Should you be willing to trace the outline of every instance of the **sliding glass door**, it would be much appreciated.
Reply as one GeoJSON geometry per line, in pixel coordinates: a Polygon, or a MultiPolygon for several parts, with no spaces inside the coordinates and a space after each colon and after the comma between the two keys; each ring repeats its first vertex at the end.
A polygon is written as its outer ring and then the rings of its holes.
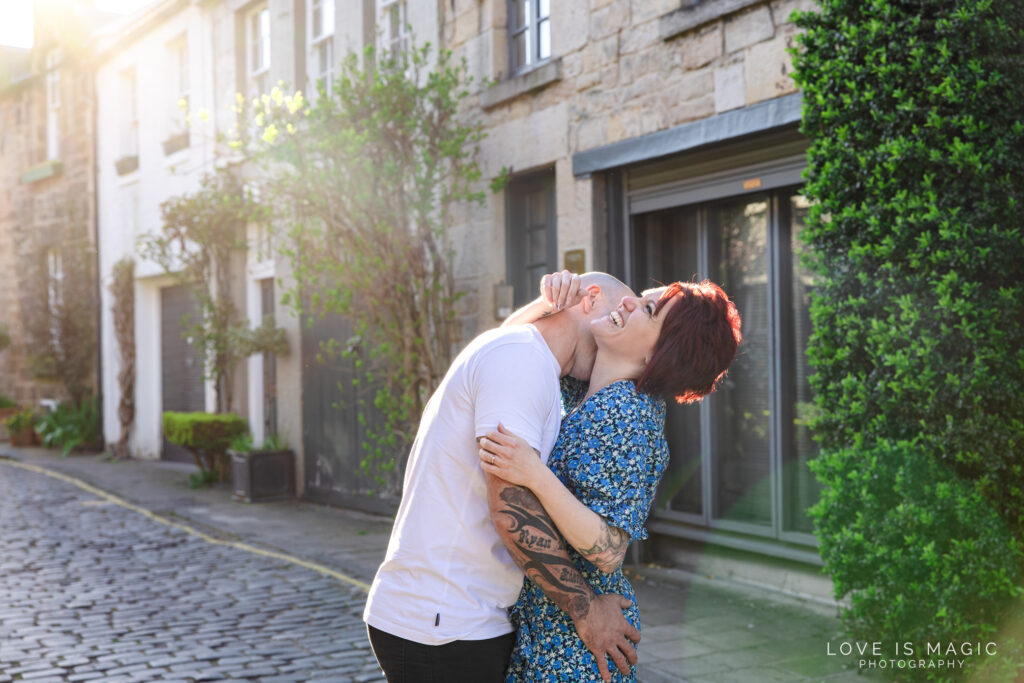
{"type": "Polygon", "coordinates": [[[641,290],[665,281],[709,278],[721,284],[737,305],[743,320],[743,343],[721,389],[698,406],[670,406],[665,430],[671,447],[671,463],[659,491],[658,514],[697,525],[802,543],[813,542],[806,510],[817,499],[818,487],[807,465],[817,452],[805,426],[812,407],[805,350],[810,329],[807,306],[815,278],[799,263],[805,201],[794,188],[749,194],[634,214],[631,222],[632,285],[641,290]]]}

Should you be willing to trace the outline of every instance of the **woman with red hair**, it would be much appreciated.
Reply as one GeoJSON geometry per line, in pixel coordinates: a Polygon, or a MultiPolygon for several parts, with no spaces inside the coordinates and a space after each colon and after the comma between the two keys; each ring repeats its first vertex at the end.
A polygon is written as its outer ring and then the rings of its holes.
{"type": "MultiPolygon", "coordinates": [[[[691,404],[712,393],[726,373],[741,340],[740,318],[735,306],[719,286],[707,280],[697,283],[678,282],[623,298],[615,311],[591,324],[597,352],[589,384],[563,382],[564,415],[557,442],[545,466],[526,442],[503,429],[487,434],[481,443],[480,457],[484,470],[507,481],[530,489],[536,495],[569,546],[570,556],[595,593],[618,593],[633,602],[625,614],[634,627],[640,628],[635,594],[620,567],[630,540],[646,538],[645,522],[669,456],[664,434],[665,399],[691,404]]],[[[511,616],[518,635],[506,678],[507,682],[601,681],[599,665],[577,634],[571,618],[552,602],[528,576],[511,616]]],[[[578,276],[563,290],[563,272],[542,279],[543,298],[556,310],[556,304],[575,301],[578,276]]],[[[635,681],[635,666],[627,677],[608,661],[614,681],[635,681]]]]}

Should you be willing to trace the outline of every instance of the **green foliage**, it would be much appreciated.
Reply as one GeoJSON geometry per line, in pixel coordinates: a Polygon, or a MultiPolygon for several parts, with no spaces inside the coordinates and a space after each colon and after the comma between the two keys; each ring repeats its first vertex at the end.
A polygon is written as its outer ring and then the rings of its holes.
{"type": "Polygon", "coordinates": [[[5,395],[0,394],[0,409],[4,409],[17,407],[18,404],[12,399],[5,395]]]}
{"type": "Polygon", "coordinates": [[[231,255],[246,248],[244,233],[246,223],[261,219],[266,213],[243,192],[242,182],[233,168],[223,168],[204,176],[197,191],[168,199],[161,206],[163,224],[161,233],[140,238],[139,248],[142,255],[156,262],[190,290],[199,307],[199,320],[192,320],[187,317],[183,320],[182,338],[190,340],[202,362],[204,378],[213,380],[216,391],[217,412],[232,410],[233,402],[231,377],[238,361],[246,355],[240,345],[246,325],[240,318],[232,299],[231,255]]]}
{"type": "Polygon", "coordinates": [[[199,489],[218,481],[218,473],[214,470],[207,470],[203,469],[198,472],[189,474],[188,481],[188,487],[191,489],[199,489]]]}
{"type": "Polygon", "coordinates": [[[277,434],[271,434],[265,438],[262,445],[258,447],[254,446],[252,436],[248,431],[243,434],[237,435],[231,442],[229,449],[236,452],[261,452],[287,450],[289,447],[286,441],[277,434]]]}
{"type": "Polygon", "coordinates": [[[898,639],[945,625],[944,637],[956,639],[991,629],[1012,605],[1021,578],[1006,568],[1024,540],[1024,308],[1024,230],[1019,216],[1024,194],[1024,124],[1019,103],[1024,100],[1024,5],[978,0],[903,2],[892,0],[821,0],[821,12],[797,15],[802,29],[794,76],[804,92],[803,132],[810,138],[806,193],[814,202],[806,232],[814,266],[823,278],[810,306],[814,328],[808,353],[817,372],[812,381],[820,411],[813,424],[823,449],[819,471],[840,509],[815,508],[828,570],[836,577],[839,596],[851,594],[850,623],[876,640],[898,639]],[[855,471],[861,468],[875,487],[886,486],[898,442],[914,442],[912,471],[894,490],[921,493],[913,513],[956,522],[944,540],[941,527],[925,525],[919,535],[897,535],[895,518],[912,512],[896,497],[878,493],[875,527],[861,523],[854,497],[865,490],[855,471]],[[967,521],[976,522],[974,555],[962,550],[967,521]],[[946,550],[925,575],[915,566],[941,547],[946,550]],[[939,498],[923,472],[948,485],[951,498],[939,498]],[[842,529],[861,529],[863,544],[850,544],[842,529]],[[956,582],[965,595],[948,595],[942,581],[956,582]],[[861,547],[872,547],[867,559],[859,556],[861,547]]]}
{"type": "Polygon", "coordinates": [[[9,434],[16,435],[23,434],[34,428],[37,418],[35,411],[30,408],[25,408],[4,419],[4,425],[9,434]]]}
{"type": "Polygon", "coordinates": [[[810,465],[825,486],[822,496],[810,512],[816,520],[822,558],[830,569],[838,595],[851,595],[851,608],[845,622],[855,638],[870,642],[890,637],[914,644],[919,659],[946,659],[943,654],[927,655],[925,643],[966,642],[997,642],[1003,666],[1019,661],[1019,644],[1012,643],[999,629],[1010,606],[1024,594],[1021,584],[1022,549],[988,499],[934,456],[935,444],[879,441],[872,447],[833,450],[810,465]]]}
{"type": "Polygon", "coordinates": [[[284,301],[304,316],[340,315],[351,321],[355,337],[350,340],[332,340],[321,348],[320,359],[355,369],[349,385],[358,394],[357,405],[343,405],[344,410],[357,410],[364,439],[363,471],[394,494],[400,490],[403,464],[424,404],[447,370],[460,337],[455,307],[461,293],[455,287],[452,261],[455,252],[448,231],[457,203],[482,201],[484,185],[476,159],[483,134],[478,124],[468,124],[460,111],[470,81],[464,65],[454,65],[450,52],[431,53],[429,44],[402,51],[348,56],[332,89],[307,102],[301,92],[286,96],[279,87],[253,102],[238,101],[244,136],[232,143],[265,168],[259,194],[275,212],[274,222],[295,277],[296,287],[284,294],[284,301]]]}
{"type": "Polygon", "coordinates": [[[278,356],[284,356],[288,354],[289,347],[285,331],[275,325],[273,316],[268,314],[264,316],[261,326],[255,328],[241,327],[236,330],[237,339],[236,343],[241,355],[246,356],[262,353],[266,353],[278,356]]]}
{"type": "Polygon", "coordinates": [[[201,471],[217,473],[217,459],[224,455],[236,437],[247,433],[248,427],[246,421],[233,413],[223,414],[199,412],[184,413],[168,411],[163,413],[163,432],[169,442],[183,447],[192,453],[196,463],[201,471]]]}
{"type": "Polygon", "coordinates": [[[44,445],[62,449],[62,456],[66,457],[75,446],[90,446],[97,447],[100,443],[100,420],[97,397],[91,397],[76,405],[69,402],[63,402],[54,409],[43,413],[39,418],[36,427],[44,445]]]}

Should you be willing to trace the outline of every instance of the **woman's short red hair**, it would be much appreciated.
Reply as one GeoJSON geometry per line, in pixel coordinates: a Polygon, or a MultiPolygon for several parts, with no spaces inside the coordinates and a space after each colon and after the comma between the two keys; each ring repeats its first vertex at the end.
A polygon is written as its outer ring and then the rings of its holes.
{"type": "Polygon", "coordinates": [[[657,304],[656,315],[674,298],[677,303],[668,309],[654,351],[636,384],[639,391],[664,398],[674,397],[678,403],[693,403],[713,392],[725,375],[742,339],[740,316],[735,305],[718,285],[708,280],[697,282],[674,282],[661,296],[657,304]]]}

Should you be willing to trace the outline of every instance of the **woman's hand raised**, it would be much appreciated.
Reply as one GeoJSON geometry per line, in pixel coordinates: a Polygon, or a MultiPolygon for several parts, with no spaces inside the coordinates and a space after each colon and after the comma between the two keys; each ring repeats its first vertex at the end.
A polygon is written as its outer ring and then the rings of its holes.
{"type": "Polygon", "coordinates": [[[579,275],[563,270],[563,271],[543,276],[540,285],[540,293],[543,300],[556,312],[573,306],[581,301],[587,290],[581,290],[581,280],[579,275]]]}
{"type": "Polygon", "coordinates": [[[497,431],[488,432],[479,442],[478,455],[485,471],[510,483],[533,489],[547,471],[547,467],[540,460],[539,453],[524,440],[506,429],[499,423],[497,431]]]}

